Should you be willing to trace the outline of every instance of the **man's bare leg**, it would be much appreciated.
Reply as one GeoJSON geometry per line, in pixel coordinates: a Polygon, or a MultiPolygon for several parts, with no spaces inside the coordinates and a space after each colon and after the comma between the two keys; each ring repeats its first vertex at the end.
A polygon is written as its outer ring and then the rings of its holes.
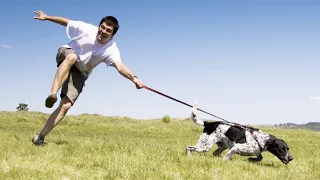
{"type": "Polygon", "coordinates": [[[59,122],[63,119],[70,108],[71,108],[72,104],[68,97],[64,96],[61,101],[59,106],[50,116],[42,130],[39,135],[42,138],[44,138],[55,126],[59,124],[59,122]]]}
{"type": "Polygon", "coordinates": [[[58,108],[51,114],[41,132],[32,138],[32,141],[34,145],[41,146],[45,144],[44,138],[54,127],[58,125],[60,121],[64,118],[69,109],[71,108],[72,104],[70,100],[69,100],[67,96],[63,97],[58,108]]]}
{"type": "Polygon", "coordinates": [[[59,66],[56,72],[52,87],[50,95],[47,97],[45,105],[46,105],[46,107],[50,108],[54,105],[57,100],[57,93],[61,88],[63,84],[67,79],[69,75],[69,72],[71,68],[75,63],[77,59],[77,56],[74,54],[68,54],[64,60],[59,66]]]}

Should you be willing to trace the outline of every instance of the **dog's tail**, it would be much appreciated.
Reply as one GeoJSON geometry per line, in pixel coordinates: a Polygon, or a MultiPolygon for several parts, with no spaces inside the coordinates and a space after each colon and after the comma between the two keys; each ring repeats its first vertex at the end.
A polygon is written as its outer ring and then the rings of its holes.
{"type": "Polygon", "coordinates": [[[196,113],[197,109],[197,101],[196,101],[193,106],[191,115],[190,119],[191,118],[195,124],[202,125],[203,126],[204,125],[204,121],[203,121],[200,119],[198,117],[196,113]]]}

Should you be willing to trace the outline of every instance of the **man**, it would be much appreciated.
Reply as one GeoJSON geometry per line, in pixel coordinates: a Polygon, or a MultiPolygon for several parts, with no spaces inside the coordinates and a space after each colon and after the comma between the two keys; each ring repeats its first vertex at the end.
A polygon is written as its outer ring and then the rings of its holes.
{"type": "Polygon", "coordinates": [[[36,15],[34,19],[45,21],[50,21],[66,27],[66,31],[67,37],[71,39],[69,43],[60,47],[57,52],[56,59],[58,68],[56,72],[50,94],[48,96],[45,102],[46,107],[51,108],[57,100],[57,93],[61,88],[61,93],[60,95],[61,101],[58,107],[50,116],[42,130],[42,131],[32,138],[32,142],[36,145],[43,145],[45,136],[62,120],[70,108],[72,107],[79,96],[86,81],[94,68],[102,62],[109,66],[115,67],[120,74],[134,83],[137,89],[143,88],[143,84],[130,70],[122,61],[120,57],[120,53],[113,38],[119,28],[118,20],[112,16],[107,16],[102,18],[98,27],[91,24],[79,21],[70,20],[66,18],[57,16],[50,16],[41,11],[35,11],[36,15]]]}

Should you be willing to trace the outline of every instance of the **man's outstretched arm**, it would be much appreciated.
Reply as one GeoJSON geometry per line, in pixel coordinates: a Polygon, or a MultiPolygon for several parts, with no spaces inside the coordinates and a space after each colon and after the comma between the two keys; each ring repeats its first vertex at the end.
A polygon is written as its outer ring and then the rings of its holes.
{"type": "Polygon", "coordinates": [[[55,23],[59,24],[63,26],[67,26],[67,25],[69,21],[69,19],[63,17],[57,16],[49,16],[43,12],[42,11],[38,11],[38,10],[34,12],[38,15],[33,18],[36,19],[44,21],[44,20],[48,20],[55,23]]]}
{"type": "Polygon", "coordinates": [[[115,67],[120,74],[124,77],[130,80],[134,83],[135,83],[137,89],[139,89],[143,88],[143,84],[138,78],[138,77],[133,74],[127,66],[120,61],[115,61],[111,66],[115,67]]]}

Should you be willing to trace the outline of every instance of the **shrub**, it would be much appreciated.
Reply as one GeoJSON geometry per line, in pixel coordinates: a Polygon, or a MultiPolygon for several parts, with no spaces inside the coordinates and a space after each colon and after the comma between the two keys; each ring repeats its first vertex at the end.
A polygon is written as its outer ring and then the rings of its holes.
{"type": "Polygon", "coordinates": [[[171,119],[169,115],[166,115],[162,117],[162,122],[167,123],[168,123],[172,120],[171,119]]]}
{"type": "Polygon", "coordinates": [[[28,105],[28,104],[23,103],[19,103],[18,107],[16,107],[17,111],[28,111],[29,110],[28,105]]]}

